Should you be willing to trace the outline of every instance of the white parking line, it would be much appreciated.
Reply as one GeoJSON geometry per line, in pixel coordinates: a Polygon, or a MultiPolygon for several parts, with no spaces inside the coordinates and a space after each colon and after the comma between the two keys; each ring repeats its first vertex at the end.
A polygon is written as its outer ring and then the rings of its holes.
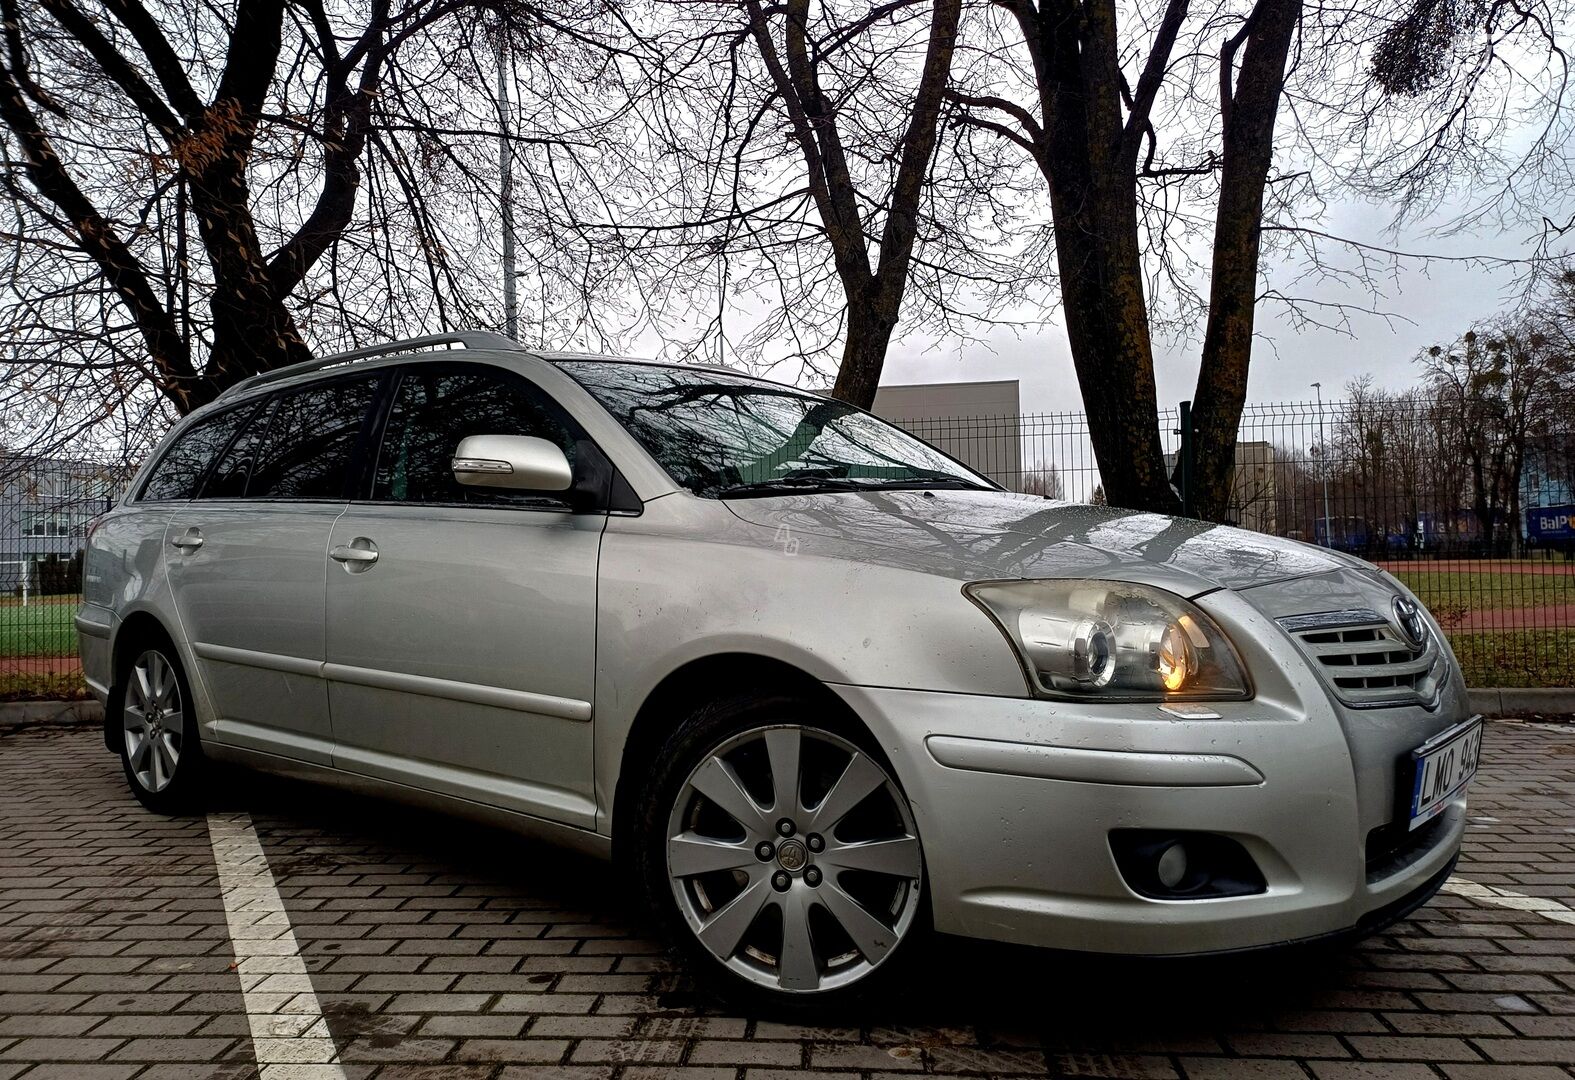
{"type": "Polygon", "coordinates": [[[208,815],[207,820],[227,921],[261,1080],[344,1080],[345,1076],[273,877],[248,814],[244,813],[208,815]]]}
{"type": "Polygon", "coordinates": [[[1541,897],[1533,897],[1451,876],[1442,887],[1440,891],[1508,909],[1532,912],[1552,921],[1575,926],[1575,910],[1554,899],[1541,897]]]}

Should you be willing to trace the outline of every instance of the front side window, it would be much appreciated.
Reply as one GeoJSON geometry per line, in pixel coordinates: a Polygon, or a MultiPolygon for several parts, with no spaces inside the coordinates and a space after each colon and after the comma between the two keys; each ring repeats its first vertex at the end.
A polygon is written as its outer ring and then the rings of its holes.
{"type": "Polygon", "coordinates": [[[488,434],[542,437],[559,446],[574,463],[575,437],[565,413],[537,389],[509,372],[479,365],[429,365],[405,369],[392,405],[378,458],[372,498],[378,501],[425,503],[517,504],[561,504],[561,500],[537,493],[468,487],[454,479],[451,462],[460,441],[469,436],[488,434]]]}
{"type": "Polygon", "coordinates": [[[280,394],[254,427],[263,433],[256,440],[239,439],[235,448],[247,461],[227,459],[216,472],[231,497],[237,497],[238,473],[245,464],[245,498],[338,499],[346,496],[346,482],[365,421],[376,393],[379,377],[375,375],[314,385],[280,394]]]}
{"type": "Polygon", "coordinates": [[[842,402],[771,383],[696,369],[624,362],[563,360],[557,365],[574,378],[636,438],[677,483],[704,497],[742,497],[792,492],[947,487],[993,489],[995,484],[906,432],[842,402]]]}
{"type": "Polygon", "coordinates": [[[154,468],[143,488],[140,497],[144,501],[188,500],[193,497],[215,456],[229,444],[237,429],[253,409],[249,404],[197,422],[180,434],[154,468]]]}

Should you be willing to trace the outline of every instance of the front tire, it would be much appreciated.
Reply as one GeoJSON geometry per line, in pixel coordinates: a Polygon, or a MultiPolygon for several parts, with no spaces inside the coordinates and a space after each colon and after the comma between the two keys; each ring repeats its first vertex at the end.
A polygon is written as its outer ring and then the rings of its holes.
{"type": "Polygon", "coordinates": [[[896,979],[928,927],[923,856],[912,812],[891,770],[864,732],[825,719],[825,707],[795,698],[733,700],[704,707],[682,722],[661,750],[639,805],[634,855],[646,901],[698,976],[724,998],[778,1011],[833,1008],[873,996],[896,979]]]}
{"type": "Polygon", "coordinates": [[[119,710],[118,747],[125,776],[134,795],[148,809],[169,815],[189,810],[196,804],[205,763],[200,742],[189,683],[173,647],[163,640],[139,645],[124,660],[116,682],[119,710]]]}

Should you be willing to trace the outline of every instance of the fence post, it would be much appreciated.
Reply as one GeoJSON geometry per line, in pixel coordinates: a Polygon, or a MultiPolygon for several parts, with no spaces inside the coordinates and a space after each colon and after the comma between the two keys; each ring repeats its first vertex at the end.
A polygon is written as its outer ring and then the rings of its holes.
{"type": "Polygon", "coordinates": [[[1179,432],[1180,437],[1179,458],[1180,491],[1183,517],[1193,517],[1193,445],[1192,400],[1182,400],[1179,405],[1179,432]]]}

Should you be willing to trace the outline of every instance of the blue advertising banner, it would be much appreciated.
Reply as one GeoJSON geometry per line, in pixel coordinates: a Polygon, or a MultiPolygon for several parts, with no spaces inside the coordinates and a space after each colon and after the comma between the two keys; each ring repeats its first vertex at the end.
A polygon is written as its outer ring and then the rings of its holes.
{"type": "Polygon", "coordinates": [[[1534,507],[1526,509],[1527,521],[1527,536],[1534,541],[1542,542],[1555,541],[1575,541],[1575,503],[1544,507],[1534,507]]]}

